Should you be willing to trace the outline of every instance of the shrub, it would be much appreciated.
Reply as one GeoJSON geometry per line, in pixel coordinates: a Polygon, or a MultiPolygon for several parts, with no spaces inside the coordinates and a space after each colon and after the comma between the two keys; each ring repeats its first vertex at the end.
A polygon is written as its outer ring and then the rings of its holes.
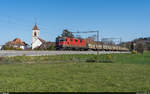
{"type": "Polygon", "coordinates": [[[4,58],[5,57],[0,57],[0,61],[2,61],[4,58]]]}
{"type": "Polygon", "coordinates": [[[21,48],[14,48],[14,50],[24,50],[21,48]]]}
{"type": "Polygon", "coordinates": [[[137,51],[133,50],[132,53],[133,54],[137,54],[137,51]]]}
{"type": "Polygon", "coordinates": [[[32,50],[39,50],[39,48],[37,47],[32,50]]]}
{"type": "Polygon", "coordinates": [[[106,56],[106,60],[111,61],[112,60],[112,56],[113,55],[109,54],[107,55],[106,56]]]}
{"type": "Polygon", "coordinates": [[[94,54],[93,56],[89,56],[86,60],[86,62],[96,62],[97,58],[94,54]]]}
{"type": "Polygon", "coordinates": [[[35,50],[56,50],[55,46],[51,45],[48,47],[37,47],[33,49],[35,50]]]}
{"type": "Polygon", "coordinates": [[[11,46],[5,45],[1,48],[4,50],[24,50],[21,48],[16,48],[11,46]]]}
{"type": "Polygon", "coordinates": [[[112,63],[113,61],[113,56],[110,54],[106,54],[108,55],[104,55],[103,60],[100,62],[107,63],[112,63]]]}
{"type": "Polygon", "coordinates": [[[56,50],[55,46],[51,45],[52,46],[50,46],[45,50],[56,50]]]}
{"type": "Polygon", "coordinates": [[[89,56],[86,60],[86,62],[94,62],[105,63],[109,63],[113,62],[113,56],[110,54],[106,54],[108,55],[97,55],[89,56]]]}

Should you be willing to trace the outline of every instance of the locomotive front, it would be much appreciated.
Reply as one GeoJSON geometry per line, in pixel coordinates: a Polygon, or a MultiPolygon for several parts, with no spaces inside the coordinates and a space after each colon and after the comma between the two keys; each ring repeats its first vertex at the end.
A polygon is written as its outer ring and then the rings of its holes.
{"type": "Polygon", "coordinates": [[[66,37],[57,37],[56,40],[56,49],[59,50],[85,50],[87,48],[85,40],[83,39],[72,38],[66,37]]]}

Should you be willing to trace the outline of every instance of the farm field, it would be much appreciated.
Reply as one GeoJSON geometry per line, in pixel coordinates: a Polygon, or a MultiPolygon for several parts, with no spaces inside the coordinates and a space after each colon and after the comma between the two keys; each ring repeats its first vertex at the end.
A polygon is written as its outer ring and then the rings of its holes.
{"type": "Polygon", "coordinates": [[[148,91],[150,91],[150,53],[146,52],[144,55],[138,54],[119,54],[103,55],[99,55],[98,57],[95,55],[68,55],[46,56],[27,56],[7,57],[1,57],[0,60],[0,92],[118,92],[120,91],[125,92],[148,91]],[[96,59],[95,63],[92,61],[96,59]]]}

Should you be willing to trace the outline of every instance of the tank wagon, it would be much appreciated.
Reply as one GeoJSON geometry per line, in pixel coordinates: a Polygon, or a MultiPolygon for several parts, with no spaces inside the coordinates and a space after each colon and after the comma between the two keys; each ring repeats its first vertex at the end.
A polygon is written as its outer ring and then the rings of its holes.
{"type": "Polygon", "coordinates": [[[97,43],[97,42],[84,39],[75,38],[63,37],[57,37],[56,40],[56,50],[98,50],[113,51],[128,51],[128,50],[127,48],[115,45],[108,45],[101,43],[97,43]]]}

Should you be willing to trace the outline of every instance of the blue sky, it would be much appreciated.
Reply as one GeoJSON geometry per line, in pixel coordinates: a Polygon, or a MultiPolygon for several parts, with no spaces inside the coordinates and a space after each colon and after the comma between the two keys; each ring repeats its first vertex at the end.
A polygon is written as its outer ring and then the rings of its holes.
{"type": "MultiPolygon", "coordinates": [[[[121,37],[123,41],[127,41],[132,40],[139,37],[150,37],[150,0],[0,0],[0,45],[1,45],[8,41],[12,40],[17,37],[21,39],[29,44],[31,44],[32,38],[32,29],[35,23],[35,19],[37,19],[38,27],[40,28],[41,38],[45,39],[47,41],[55,41],[56,36],[60,35],[62,33],[63,29],[67,29],[74,32],[76,31],[80,31],[99,30],[100,32],[100,37],[105,38],[111,38],[109,37],[117,38],[121,37]]],[[[87,35],[82,35],[85,36],[89,36],[87,35]]]]}

